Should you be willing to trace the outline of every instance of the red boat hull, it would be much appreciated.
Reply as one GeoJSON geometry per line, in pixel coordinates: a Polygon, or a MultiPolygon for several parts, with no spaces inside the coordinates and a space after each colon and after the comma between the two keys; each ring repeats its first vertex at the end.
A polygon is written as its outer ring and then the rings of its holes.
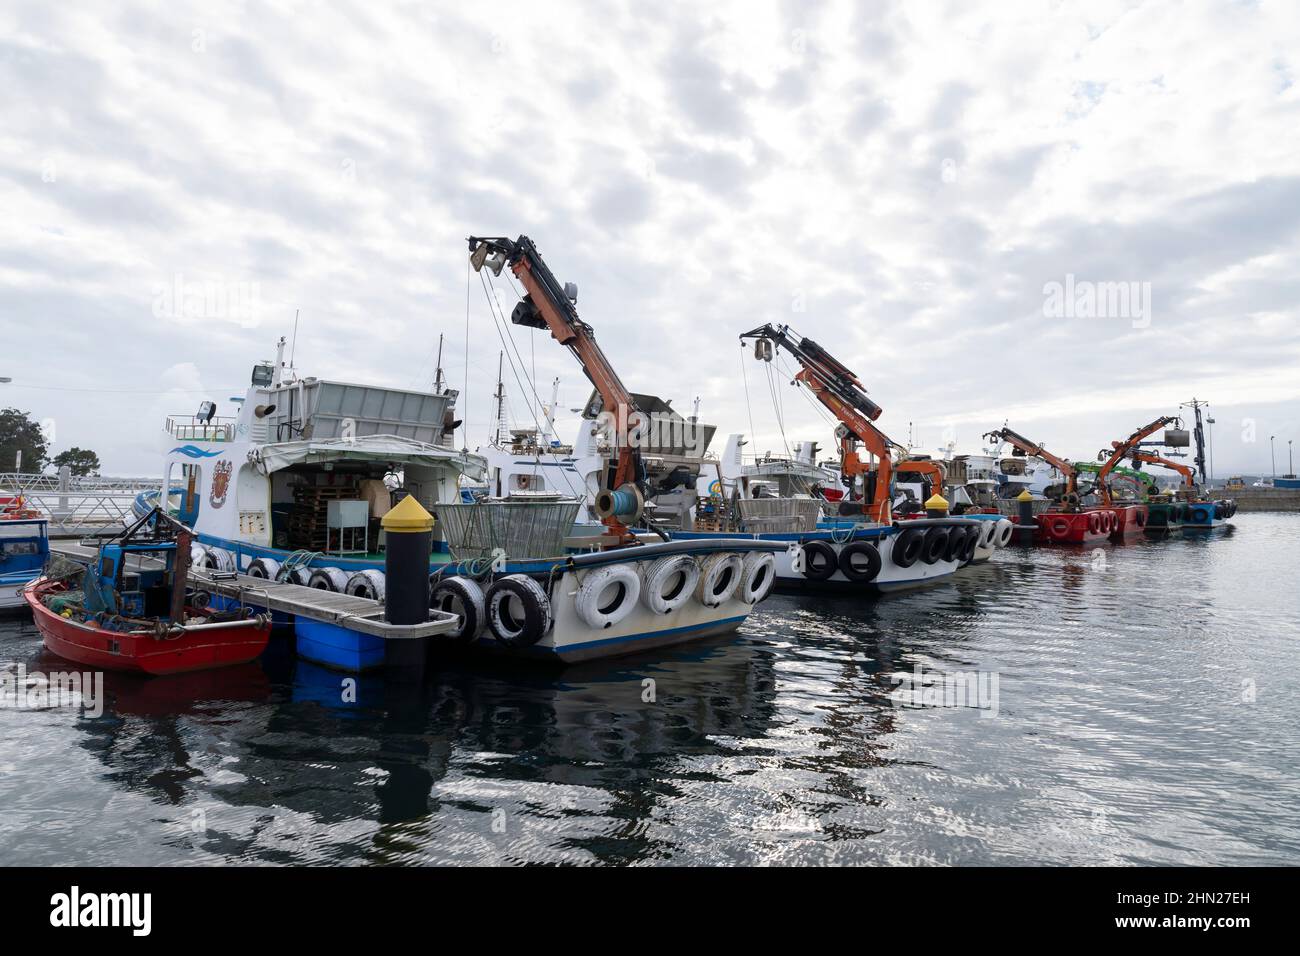
{"type": "Polygon", "coordinates": [[[1035,535],[1035,544],[1091,544],[1106,542],[1118,526],[1119,520],[1111,509],[1097,509],[1075,513],[1057,512],[1045,512],[1037,516],[1037,531],[1035,535]]]}
{"type": "Polygon", "coordinates": [[[1148,507],[1144,504],[1117,505],[1114,510],[1118,520],[1118,525],[1111,537],[1115,539],[1134,537],[1143,534],[1148,520],[1148,507]]]}
{"type": "Polygon", "coordinates": [[[247,663],[257,658],[265,650],[271,631],[270,621],[187,628],[175,638],[159,639],[151,633],[112,631],[56,614],[42,602],[41,596],[61,587],[39,583],[24,592],[45,647],[51,652],[71,662],[101,669],[159,676],[247,663]]]}

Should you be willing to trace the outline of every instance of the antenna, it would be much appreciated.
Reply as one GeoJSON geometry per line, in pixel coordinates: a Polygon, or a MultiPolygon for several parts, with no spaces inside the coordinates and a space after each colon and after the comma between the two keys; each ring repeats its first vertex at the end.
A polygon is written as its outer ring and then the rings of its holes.
{"type": "Polygon", "coordinates": [[[296,341],[298,329],[299,314],[299,310],[296,308],[293,333],[291,345],[290,357],[290,361],[289,365],[290,369],[294,369],[294,356],[296,352],[296,341]]]}
{"type": "Polygon", "coordinates": [[[442,394],[445,390],[442,363],[443,341],[443,335],[440,333],[439,338],[437,363],[433,390],[435,394],[442,394]]]}

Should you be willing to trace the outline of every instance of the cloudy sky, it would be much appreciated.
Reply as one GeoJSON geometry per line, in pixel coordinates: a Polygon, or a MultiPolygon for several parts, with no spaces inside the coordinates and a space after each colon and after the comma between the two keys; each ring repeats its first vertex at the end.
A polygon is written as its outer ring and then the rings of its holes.
{"type": "MultiPolygon", "coordinates": [[[[756,452],[810,438],[831,445],[830,427],[780,370],[754,363],[735,336],[764,322],[787,322],[829,348],[866,381],[891,437],[978,451],[982,432],[1003,422],[1080,458],[1197,395],[1214,403],[1216,472],[1269,471],[1268,435],[1300,439],[1300,63],[1300,6],[1292,2],[1144,3],[949,3],[477,4],[58,4],[6,2],[0,14],[0,377],[0,405],[16,405],[53,426],[55,452],[73,444],[98,450],[108,474],[156,472],[161,416],[242,393],[253,361],[270,356],[300,309],[296,364],[305,374],[406,387],[429,384],[440,332],[447,376],[463,388],[470,447],[487,438],[500,339],[478,277],[467,277],[465,235],[530,234],[559,278],[579,284],[579,307],[630,388],[659,393],[728,431],[754,431],[756,452]],[[1085,298],[1105,283],[1132,283],[1130,301],[1085,298]],[[1069,278],[1076,297],[1063,307],[1050,290],[1069,278]]],[[[580,405],[588,390],[569,354],[540,333],[513,328],[516,363],[545,396],[559,375],[563,405],[580,405]]],[[[506,367],[515,419],[529,419],[527,398],[506,367]]]]}

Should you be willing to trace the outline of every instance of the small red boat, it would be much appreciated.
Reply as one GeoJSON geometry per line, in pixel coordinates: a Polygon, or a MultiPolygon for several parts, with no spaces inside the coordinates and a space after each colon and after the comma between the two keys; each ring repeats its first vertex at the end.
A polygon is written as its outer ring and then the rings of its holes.
{"type": "Polygon", "coordinates": [[[1125,503],[1121,502],[1115,504],[1114,513],[1118,520],[1117,526],[1112,533],[1112,538],[1119,539],[1131,537],[1143,534],[1148,518],[1148,505],[1140,503],[1125,503]]]}
{"type": "Polygon", "coordinates": [[[1089,544],[1105,542],[1115,531],[1119,520],[1112,509],[1099,509],[1079,512],[1045,512],[1037,516],[1037,531],[1034,538],[1037,544],[1089,544]]]}
{"type": "Polygon", "coordinates": [[[184,624],[165,621],[141,622],[138,628],[125,623],[123,629],[104,627],[95,621],[56,613],[44,600],[68,591],[65,582],[41,578],[23,591],[47,650],[75,663],[104,669],[154,675],[172,674],[251,662],[265,650],[272,626],[268,615],[235,619],[209,608],[187,607],[184,624]]]}

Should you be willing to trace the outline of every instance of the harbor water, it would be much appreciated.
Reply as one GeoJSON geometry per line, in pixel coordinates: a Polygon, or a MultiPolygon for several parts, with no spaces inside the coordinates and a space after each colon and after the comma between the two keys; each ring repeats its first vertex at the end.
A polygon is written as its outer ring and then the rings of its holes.
{"type": "MultiPolygon", "coordinates": [[[[1221,532],[1093,549],[1011,549],[935,588],[871,603],[845,598],[773,596],[737,634],[655,654],[560,670],[465,659],[443,661],[422,688],[342,675],[296,661],[283,637],[260,664],[169,678],[105,677],[103,712],[98,717],[69,706],[0,708],[0,859],[6,864],[322,864],[578,863],[1293,864],[1300,860],[1300,590],[1295,583],[1300,514],[1241,513],[1221,532]]],[[[45,653],[29,617],[0,619],[0,662],[35,679],[73,667],[45,653]]]]}

